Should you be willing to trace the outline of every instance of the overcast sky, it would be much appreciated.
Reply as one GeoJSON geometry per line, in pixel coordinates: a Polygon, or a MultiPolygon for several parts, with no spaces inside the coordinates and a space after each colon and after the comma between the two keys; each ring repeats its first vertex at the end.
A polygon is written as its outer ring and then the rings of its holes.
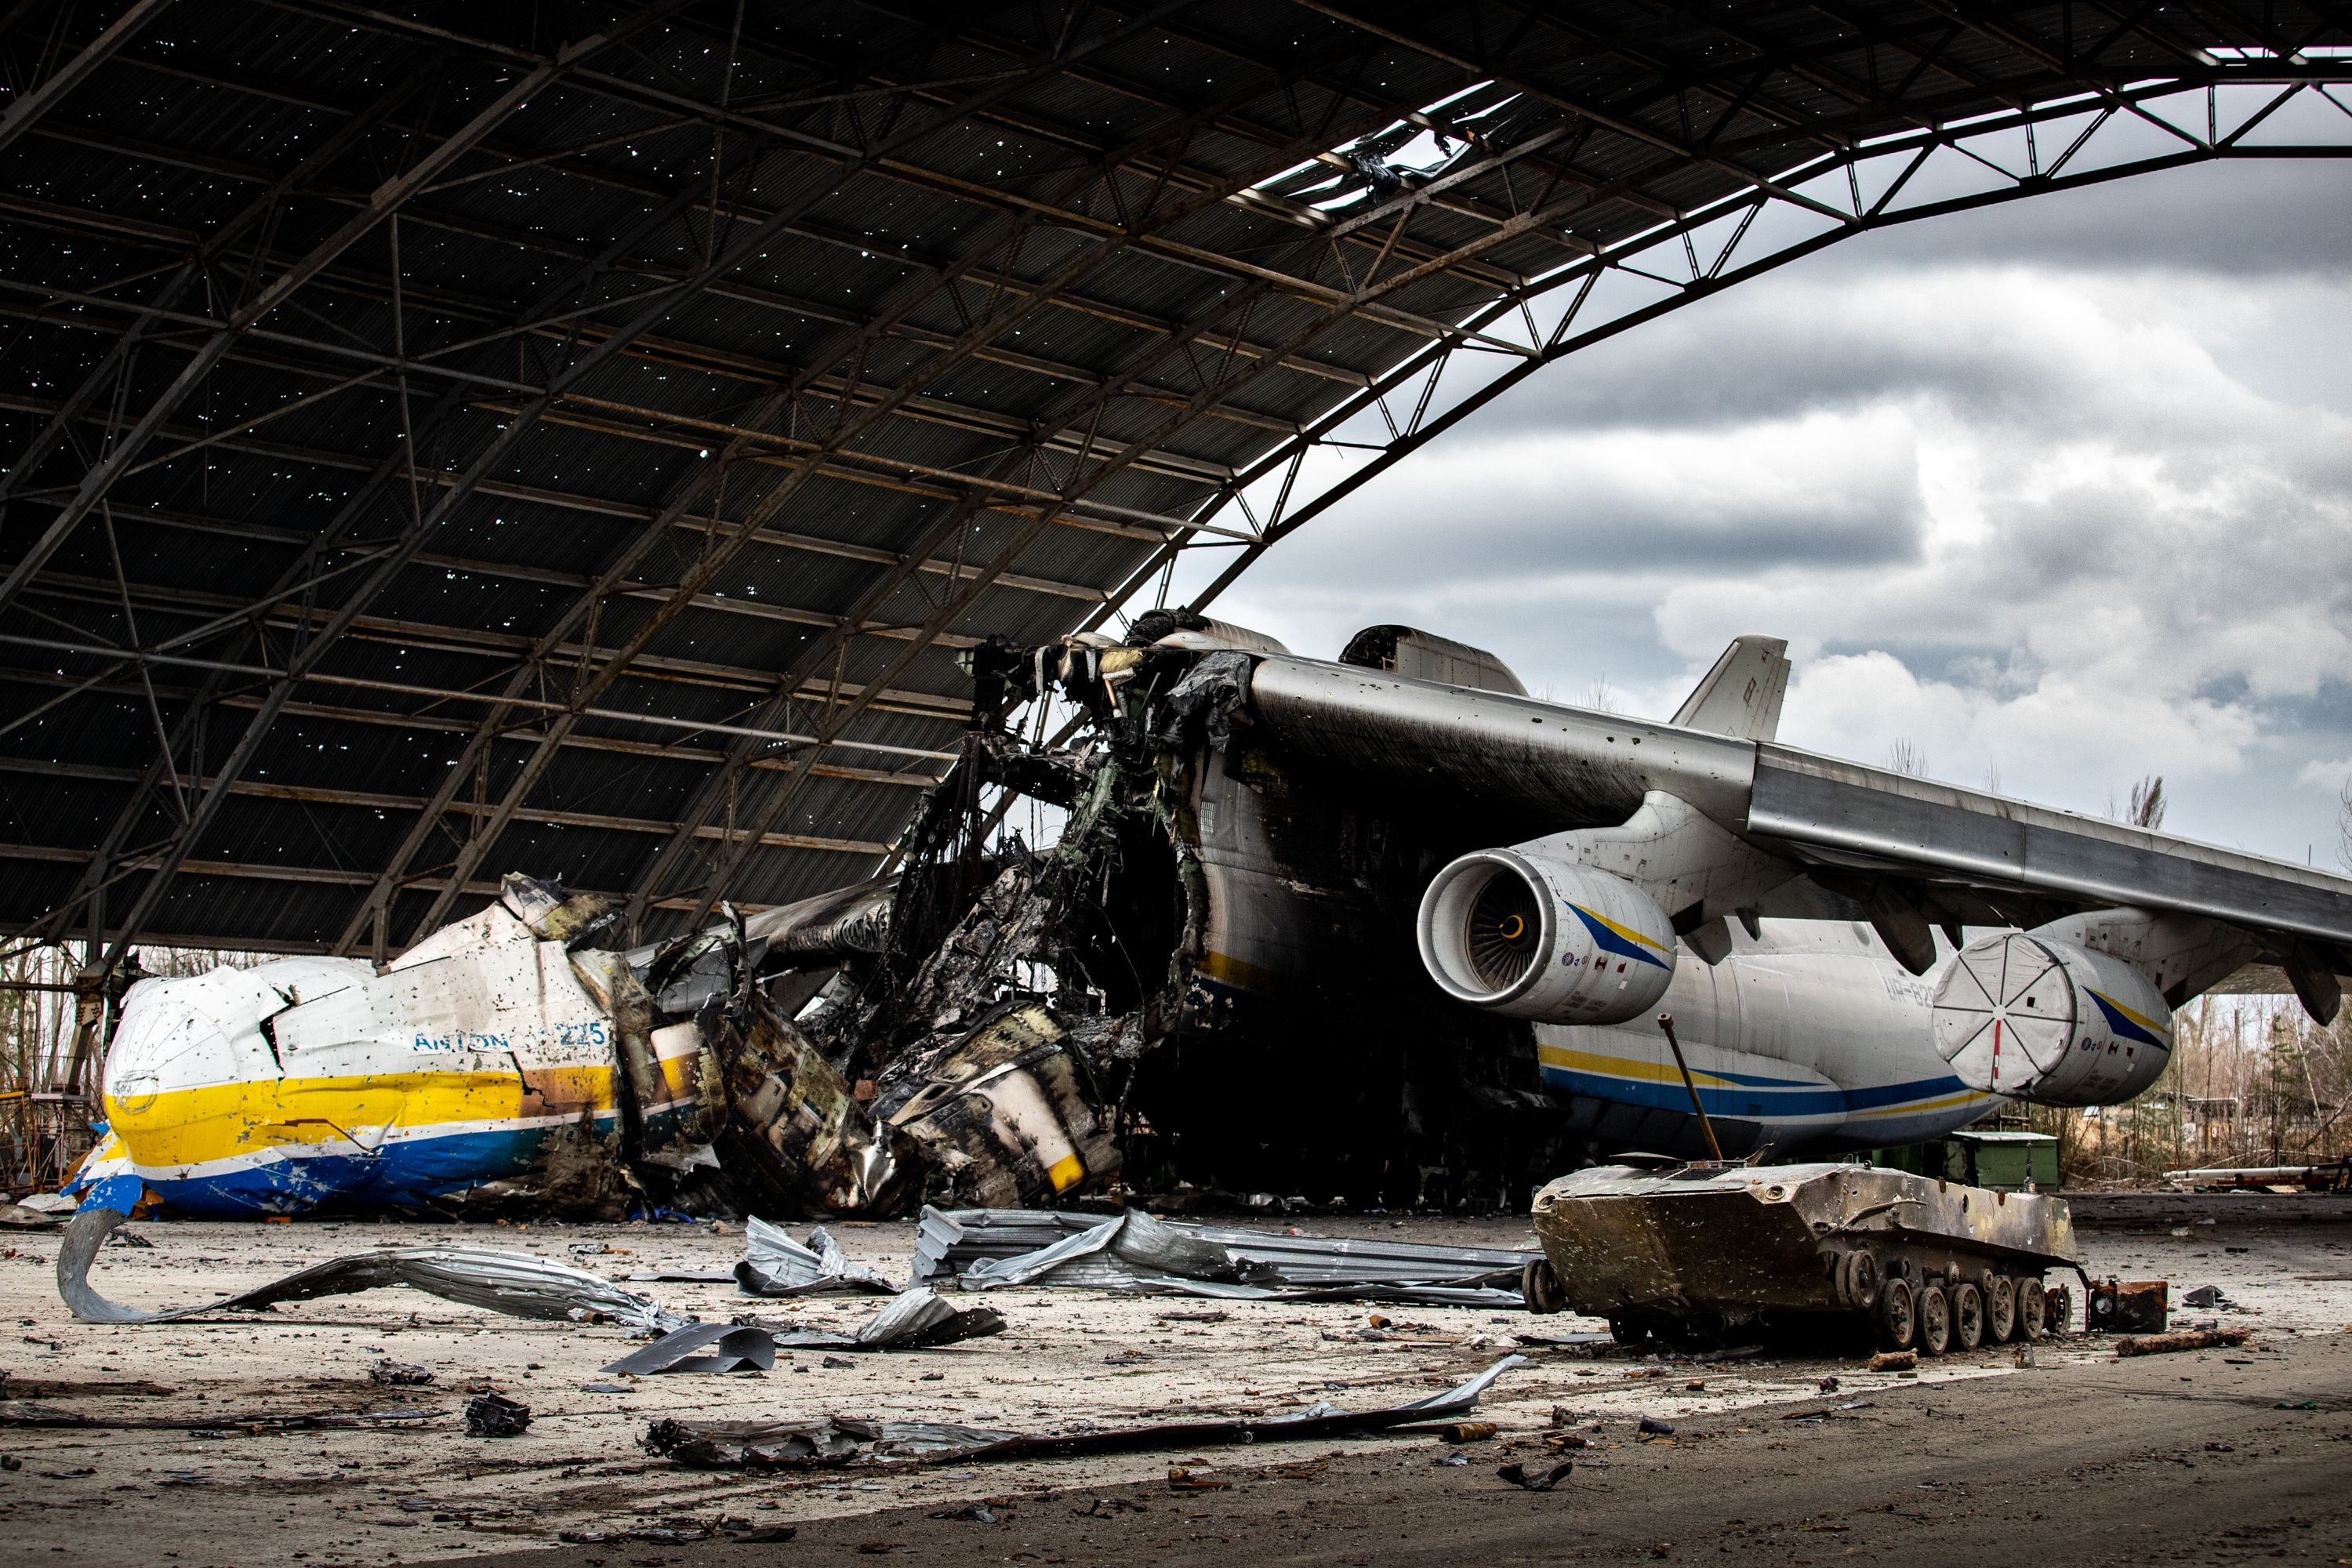
{"type": "Polygon", "coordinates": [[[1539,694],[1583,702],[1602,681],[1624,711],[1664,717],[1734,634],[1783,636],[1797,664],[1780,732],[1790,743],[1874,763],[1908,741],[1934,775],[2077,810],[2105,812],[2145,773],[2164,776],[2172,831],[2289,858],[2336,862],[2336,795],[2352,770],[2352,163],[2200,166],[1866,235],[1644,326],[1551,367],[1275,549],[1214,610],[1326,658],[1360,626],[1402,621],[1493,648],[1539,694]]]}

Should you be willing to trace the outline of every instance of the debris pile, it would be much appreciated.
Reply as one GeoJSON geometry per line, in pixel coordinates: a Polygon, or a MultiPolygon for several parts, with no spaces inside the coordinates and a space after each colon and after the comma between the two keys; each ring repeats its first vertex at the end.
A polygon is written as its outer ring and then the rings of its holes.
{"type": "Polygon", "coordinates": [[[976,1210],[944,1212],[927,1206],[919,1219],[913,1279],[953,1279],[965,1290],[1034,1286],[1252,1299],[1382,1300],[1515,1308],[1524,1305],[1519,1279],[1538,1253],[1291,1234],[1157,1218],[1138,1209],[1110,1217],[1058,1211],[976,1210]]]}
{"type": "Polygon", "coordinates": [[[802,1421],[760,1422],[658,1419],[648,1426],[644,1447],[690,1468],[811,1468],[867,1464],[1002,1461],[1332,1437],[1438,1422],[1468,1413],[1500,1376],[1524,1358],[1506,1356],[1458,1386],[1420,1400],[1360,1413],[1320,1403],[1295,1415],[1276,1417],[1169,1423],[1044,1435],[926,1422],[864,1421],[830,1416],[802,1421]]]}

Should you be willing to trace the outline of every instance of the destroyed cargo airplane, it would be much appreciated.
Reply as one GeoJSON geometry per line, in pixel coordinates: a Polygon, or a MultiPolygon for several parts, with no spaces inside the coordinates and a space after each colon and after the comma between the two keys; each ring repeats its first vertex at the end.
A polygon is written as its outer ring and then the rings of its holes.
{"type": "Polygon", "coordinates": [[[956,1096],[881,1126],[861,1110],[848,1083],[779,1010],[758,972],[763,958],[800,966],[879,946],[888,889],[855,889],[632,952],[597,945],[612,919],[598,901],[510,875],[499,900],[426,938],[382,969],[361,960],[297,957],[132,986],[105,1059],[106,1134],[70,1186],[85,1206],[224,1217],[357,1208],[493,1212],[514,1206],[604,1219],[659,1207],[741,1212],[893,1212],[921,1197],[927,1169],[984,1163],[992,1179],[967,1184],[1007,1205],[1052,1184],[1034,1155],[1042,1131],[1107,1165],[1090,1110],[1047,1051],[1017,1029],[977,1032],[940,1064],[940,1073],[981,1079],[1028,1121],[977,1120],[956,1096]]]}
{"type": "Polygon", "coordinates": [[[999,1009],[1027,1008],[1076,1046],[1134,1188],[1196,1186],[1390,1205],[1467,1199],[1513,1206],[1541,1180],[1617,1150],[1706,1153],[1697,1100],[1729,1155],[1822,1155],[1932,1138],[2015,1100],[2072,1105],[2123,1101],[2154,1082],[2170,1054],[2172,1009],[2252,963],[2277,964],[2315,1017],[2333,1016],[2352,938],[2352,881],[2309,868],[1795,751],[1774,740],[1790,668],[1780,641],[1738,638],[1667,723],[1535,700],[1495,655],[1402,626],[1367,629],[1335,663],[1297,658],[1256,634],[1164,610],[1140,617],[1129,636],[972,650],[976,712],[965,756],[915,826],[884,952],[840,971],[803,1024],[856,1076],[878,1081],[882,1111],[925,1094],[925,1065],[999,1009]],[[1024,795],[1068,813],[1056,846],[1036,852],[993,835],[1024,795]],[[1675,1015],[1688,1079],[1655,1017],[1675,1015]]]}
{"type": "Polygon", "coordinates": [[[1700,1107],[1728,1155],[1818,1155],[1932,1138],[2012,1100],[2112,1104],[2147,1089],[2169,1058],[2172,1009],[2252,963],[2277,964],[2315,1017],[2333,1016],[2352,938],[2352,882],[2319,871],[1798,752],[1773,740],[1790,667],[1777,640],[1738,638],[1665,724],[1536,700],[1494,655],[1402,626],[1365,631],[1331,664],[1183,611],[1145,615],[1129,637],[973,649],[974,716],[962,757],[908,831],[900,875],[632,953],[599,947],[601,911],[530,880],[387,965],[306,958],[133,988],[105,1069],[112,1135],[90,1171],[176,1208],[214,1214],[359,1204],[446,1207],[521,1197],[593,1214],[646,1202],[766,1211],[903,1212],[919,1199],[1004,1206],[1048,1202],[1122,1176],[1129,1190],[1297,1194],[1364,1204],[1518,1201],[1536,1183],[1617,1149],[1705,1152],[1700,1107]],[[1001,831],[1024,796],[1067,814],[1051,849],[1001,831]]]}

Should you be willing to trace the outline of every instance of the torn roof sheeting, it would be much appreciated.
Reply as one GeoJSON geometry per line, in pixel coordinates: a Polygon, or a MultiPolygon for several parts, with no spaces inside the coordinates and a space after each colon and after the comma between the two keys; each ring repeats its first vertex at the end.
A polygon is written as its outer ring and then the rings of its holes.
{"type": "Polygon", "coordinates": [[[981,1210],[945,1211],[926,1207],[919,1226],[914,1273],[919,1280],[956,1275],[967,1289],[991,1289],[1026,1284],[1261,1299],[1278,1296],[1372,1297],[1499,1306],[1519,1306],[1518,1274],[1538,1253],[1502,1249],[1443,1247],[1379,1239],[1298,1236],[1157,1218],[1136,1210],[1111,1218],[1061,1211],[981,1210]]]}
{"type": "Polygon", "coordinates": [[[593,1274],[530,1255],[473,1247],[427,1247],[384,1249],[331,1259],[244,1293],[194,1306],[147,1311],[118,1304],[98,1294],[88,1283],[87,1274],[99,1248],[127,1216],[110,1208],[79,1214],[65,1233],[56,1266],[58,1293],[77,1318],[89,1321],[132,1324],[160,1322],[403,1285],[442,1298],[510,1316],[562,1321],[602,1318],[637,1327],[667,1332],[694,1321],[593,1274]]]}
{"type": "Polygon", "coordinates": [[[841,1289],[890,1294],[898,1289],[869,1266],[850,1261],[824,1226],[813,1228],[806,1245],[795,1241],[779,1227],[753,1216],[745,1223],[745,1258],[737,1264],[733,1276],[745,1293],[768,1297],[803,1295],[841,1289]]]}
{"type": "Polygon", "coordinates": [[[698,1322],[680,1327],[599,1369],[603,1373],[641,1376],[662,1373],[726,1373],[746,1369],[767,1370],[774,1365],[775,1338],[766,1330],[751,1326],[698,1322]]]}

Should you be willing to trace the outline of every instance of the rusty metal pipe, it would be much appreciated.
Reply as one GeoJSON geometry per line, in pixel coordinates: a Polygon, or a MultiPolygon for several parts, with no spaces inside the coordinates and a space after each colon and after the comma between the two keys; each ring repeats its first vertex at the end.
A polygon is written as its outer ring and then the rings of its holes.
{"type": "Polygon", "coordinates": [[[1725,1157],[1696,1089],[1675,1034],[1673,1016],[1670,1013],[1661,1013],[1656,1019],[1669,1044],[1678,1069],[1714,1162],[1724,1164],[1725,1157]]]}

